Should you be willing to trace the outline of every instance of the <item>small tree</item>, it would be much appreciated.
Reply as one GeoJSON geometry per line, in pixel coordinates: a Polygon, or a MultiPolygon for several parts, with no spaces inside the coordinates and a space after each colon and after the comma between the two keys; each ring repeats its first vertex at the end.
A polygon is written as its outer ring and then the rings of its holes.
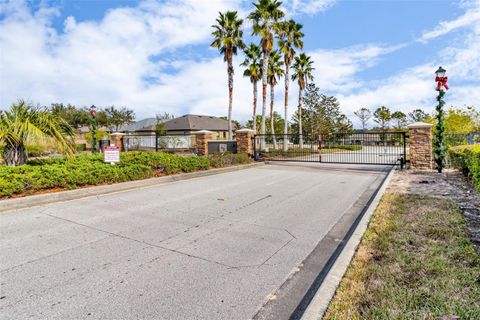
{"type": "Polygon", "coordinates": [[[363,131],[366,131],[367,126],[368,122],[372,116],[371,112],[369,109],[365,108],[362,108],[354,112],[354,115],[360,120],[362,127],[363,131]]]}
{"type": "Polygon", "coordinates": [[[156,115],[156,123],[155,130],[157,135],[165,135],[167,131],[167,130],[164,123],[169,120],[173,119],[176,117],[172,114],[170,114],[166,112],[165,113],[156,115]]]}
{"type": "Polygon", "coordinates": [[[398,111],[397,111],[392,113],[391,118],[394,122],[394,126],[396,130],[399,130],[404,129],[407,123],[407,117],[404,112],[398,111]]]}
{"type": "Polygon", "coordinates": [[[390,109],[384,106],[383,106],[376,109],[373,114],[374,120],[380,127],[382,131],[386,131],[388,128],[389,123],[391,119],[391,113],[390,109]]]}
{"type": "Polygon", "coordinates": [[[429,116],[421,109],[414,109],[413,111],[408,113],[408,117],[411,122],[424,122],[426,117],[429,116]]]}
{"type": "Polygon", "coordinates": [[[107,126],[112,130],[118,131],[120,126],[132,123],[135,118],[135,114],[133,110],[128,109],[125,107],[118,109],[114,106],[109,106],[104,111],[106,116],[107,126]]]}

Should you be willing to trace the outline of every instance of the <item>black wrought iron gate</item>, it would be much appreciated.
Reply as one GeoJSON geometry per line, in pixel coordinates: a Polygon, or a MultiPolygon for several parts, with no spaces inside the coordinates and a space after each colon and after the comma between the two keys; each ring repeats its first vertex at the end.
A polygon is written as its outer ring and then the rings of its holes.
{"type": "Polygon", "coordinates": [[[393,165],[398,164],[403,167],[406,160],[406,137],[405,132],[376,132],[354,133],[338,133],[326,135],[294,135],[290,134],[286,135],[281,134],[271,135],[254,135],[254,156],[256,161],[289,161],[312,162],[337,163],[360,164],[393,165]]]}

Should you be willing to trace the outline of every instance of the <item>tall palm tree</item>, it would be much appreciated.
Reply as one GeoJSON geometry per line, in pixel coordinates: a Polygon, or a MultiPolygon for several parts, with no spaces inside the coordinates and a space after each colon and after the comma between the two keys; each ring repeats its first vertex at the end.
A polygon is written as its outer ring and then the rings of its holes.
{"type": "Polygon", "coordinates": [[[257,97],[257,84],[261,79],[262,74],[261,53],[261,48],[253,43],[243,51],[246,57],[244,61],[241,65],[247,68],[243,72],[244,77],[249,77],[251,82],[253,85],[253,119],[252,117],[253,125],[253,129],[256,134],[257,132],[256,119],[257,97]]]}
{"type": "Polygon", "coordinates": [[[217,24],[211,27],[215,29],[212,33],[214,40],[211,44],[212,47],[217,48],[224,57],[224,61],[227,62],[228,83],[229,93],[228,120],[228,134],[230,141],[232,138],[232,112],[233,90],[233,77],[234,73],[233,60],[233,56],[237,54],[238,48],[243,48],[244,44],[242,38],[244,32],[240,29],[244,21],[238,17],[236,11],[228,11],[224,13],[219,12],[219,16],[216,20],[217,24]]]}
{"type": "MultiPolygon", "coordinates": [[[[261,134],[265,134],[265,119],[267,99],[267,71],[270,52],[273,50],[273,36],[274,26],[284,15],[283,11],[279,9],[281,2],[277,0],[258,0],[258,3],[254,3],[255,9],[248,17],[253,23],[253,35],[259,35],[261,38],[261,44],[263,56],[262,71],[262,111],[261,134]]],[[[261,149],[264,149],[265,141],[261,138],[261,149]]]]}
{"type": "Polygon", "coordinates": [[[270,86],[271,101],[270,102],[270,120],[271,132],[273,140],[274,148],[276,151],[277,147],[277,142],[275,137],[274,122],[274,88],[278,83],[279,78],[284,75],[283,64],[281,60],[282,56],[278,50],[276,50],[271,52],[269,61],[268,70],[267,81],[270,86]]]}
{"type": "Polygon", "coordinates": [[[303,147],[303,143],[302,120],[303,98],[303,92],[307,84],[308,80],[313,80],[313,62],[310,57],[304,53],[299,54],[301,55],[295,57],[293,65],[294,72],[292,76],[293,81],[298,80],[299,92],[298,112],[299,126],[299,139],[300,149],[304,148],[303,147]]]}
{"type": "Polygon", "coordinates": [[[46,108],[35,107],[20,100],[17,104],[13,104],[9,111],[0,111],[0,144],[4,144],[5,148],[3,154],[4,163],[10,166],[15,166],[23,164],[27,161],[28,155],[25,147],[27,143],[38,143],[51,142],[57,145],[61,152],[71,155],[75,152],[75,145],[73,139],[74,132],[71,126],[62,118],[49,112],[46,108]]]}
{"type": "MultiPolygon", "coordinates": [[[[284,112],[285,119],[288,119],[288,104],[289,84],[290,78],[289,73],[291,65],[295,55],[295,51],[294,48],[303,49],[303,39],[304,34],[300,31],[303,26],[291,19],[292,20],[280,22],[277,26],[278,42],[278,46],[284,57],[285,69],[285,89],[284,112]]],[[[287,143],[288,125],[288,121],[284,121],[284,140],[283,148],[286,153],[288,147],[287,143]]]]}

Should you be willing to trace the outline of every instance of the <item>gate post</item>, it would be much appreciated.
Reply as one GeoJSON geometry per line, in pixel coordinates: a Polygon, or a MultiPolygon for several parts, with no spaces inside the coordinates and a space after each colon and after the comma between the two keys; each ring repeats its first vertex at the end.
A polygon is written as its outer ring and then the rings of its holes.
{"type": "Polygon", "coordinates": [[[115,147],[116,147],[123,151],[123,136],[126,134],[118,132],[115,132],[110,134],[110,138],[111,142],[110,143],[115,145],[115,147]]]}
{"type": "Polygon", "coordinates": [[[194,133],[196,137],[196,146],[197,154],[200,155],[208,155],[208,141],[213,139],[213,136],[214,132],[206,130],[202,130],[200,131],[194,132],[194,133]]]}
{"type": "Polygon", "coordinates": [[[237,153],[246,153],[250,156],[253,156],[254,152],[253,143],[254,130],[244,128],[244,129],[237,130],[235,133],[236,134],[237,148],[237,153]]]}
{"type": "Polygon", "coordinates": [[[432,131],[432,124],[421,122],[416,122],[408,125],[410,144],[409,150],[410,152],[410,164],[413,169],[424,169],[431,170],[433,163],[432,131]]]}

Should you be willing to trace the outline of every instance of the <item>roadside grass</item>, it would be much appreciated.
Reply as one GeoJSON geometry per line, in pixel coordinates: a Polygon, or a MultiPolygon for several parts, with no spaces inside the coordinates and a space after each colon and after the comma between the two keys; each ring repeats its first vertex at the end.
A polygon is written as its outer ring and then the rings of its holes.
{"type": "Polygon", "coordinates": [[[464,220],[454,201],[419,195],[386,193],[383,198],[336,293],[323,319],[480,319],[480,259],[468,237],[464,220]]]}

